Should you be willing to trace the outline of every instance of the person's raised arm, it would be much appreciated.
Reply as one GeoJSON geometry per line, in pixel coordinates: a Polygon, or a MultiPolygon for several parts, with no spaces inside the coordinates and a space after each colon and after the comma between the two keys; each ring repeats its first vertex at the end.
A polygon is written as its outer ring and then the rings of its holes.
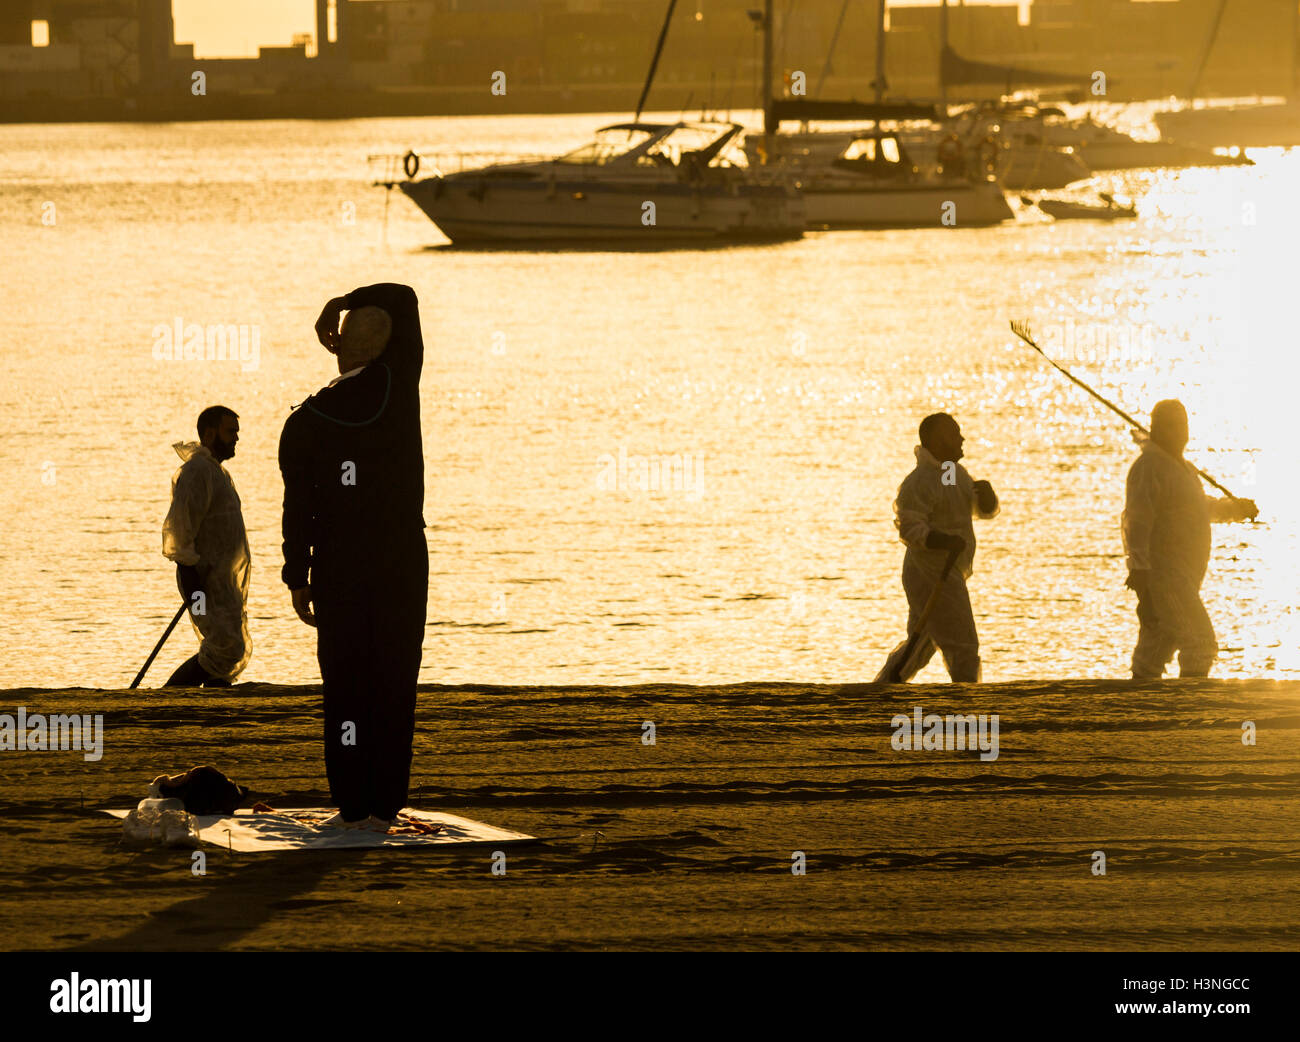
{"type": "Polygon", "coordinates": [[[1210,518],[1212,522],[1221,523],[1239,522],[1247,520],[1254,520],[1258,514],[1258,507],[1252,499],[1242,499],[1230,497],[1222,498],[1207,497],[1210,518]]]}
{"type": "Polygon", "coordinates": [[[376,361],[388,364],[397,380],[418,381],[422,369],[423,347],[417,296],[410,286],[390,283],[381,283],[355,289],[342,298],[345,309],[352,310],[368,306],[379,307],[388,313],[393,324],[388,346],[376,361]]]}

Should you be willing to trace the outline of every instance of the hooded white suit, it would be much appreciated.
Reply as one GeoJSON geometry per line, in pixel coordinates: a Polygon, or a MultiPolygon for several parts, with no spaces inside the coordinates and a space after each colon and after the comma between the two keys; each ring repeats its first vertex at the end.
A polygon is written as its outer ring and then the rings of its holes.
{"type": "Polygon", "coordinates": [[[202,641],[197,661],[212,676],[233,680],[245,667],[252,652],[245,607],[251,572],[251,558],[239,497],[230,475],[205,446],[193,441],[172,446],[184,462],[172,479],[172,504],[163,526],[163,553],[170,561],[197,568],[205,593],[205,614],[188,613],[202,641]]]}
{"type": "MultiPolygon", "coordinates": [[[[919,444],[914,450],[918,465],[901,483],[894,506],[895,525],[906,548],[901,578],[909,603],[908,633],[912,633],[941,573],[947,552],[925,548],[926,538],[932,530],[960,536],[967,545],[944,582],[942,592],[922,638],[900,674],[905,682],[931,660],[937,646],[954,681],[978,681],[980,674],[977,634],[965,581],[972,573],[976,542],[972,517],[993,518],[1001,508],[996,502],[992,511],[981,512],[973,488],[973,479],[959,463],[947,468],[919,444]]],[[[881,683],[889,677],[906,644],[905,640],[895,649],[876,680],[881,683]]]]}
{"type": "Polygon", "coordinates": [[[1219,650],[1212,623],[1198,593],[1209,561],[1211,545],[1211,521],[1229,519],[1231,501],[1208,498],[1192,464],[1168,452],[1151,439],[1143,441],[1142,453],[1129,470],[1121,527],[1129,572],[1147,572],[1147,597],[1138,599],[1139,636],[1132,660],[1133,677],[1140,679],[1159,678],[1177,650],[1181,676],[1206,676],[1219,650]]]}

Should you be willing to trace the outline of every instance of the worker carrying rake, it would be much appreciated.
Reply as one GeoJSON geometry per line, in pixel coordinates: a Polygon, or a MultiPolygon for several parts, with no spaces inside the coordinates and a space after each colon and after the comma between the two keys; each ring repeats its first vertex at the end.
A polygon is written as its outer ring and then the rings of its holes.
{"type": "Polygon", "coordinates": [[[1185,406],[1176,399],[1161,400],[1153,407],[1149,429],[1048,356],[1036,342],[1027,322],[1011,321],[1012,332],[1064,376],[1128,423],[1143,451],[1128,472],[1121,528],[1129,576],[1125,585],[1138,595],[1139,637],[1131,660],[1134,680],[1160,679],[1174,654],[1178,654],[1180,678],[1206,677],[1219,651],[1212,623],[1199,594],[1211,552],[1211,522],[1255,521],[1260,510],[1252,499],[1237,497],[1221,483],[1183,457],[1189,438],[1189,421],[1185,406]],[[1223,494],[1224,498],[1208,497],[1200,484],[1202,480],[1223,494]]]}
{"type": "Polygon", "coordinates": [[[998,499],[989,481],[975,481],[957,461],[962,458],[964,439],[957,421],[946,413],[934,413],[920,423],[915,469],[902,482],[894,505],[896,526],[906,547],[901,579],[909,602],[908,638],[893,651],[876,682],[904,683],[928,664],[937,648],[941,653],[953,682],[977,682],[980,678],[978,638],[965,582],[971,574],[976,543],[972,517],[993,518],[999,511],[998,499]]]}
{"type": "Polygon", "coordinates": [[[1128,472],[1122,530],[1129,574],[1126,585],[1138,595],[1139,636],[1132,658],[1132,675],[1135,680],[1159,679],[1177,651],[1181,677],[1206,677],[1219,651],[1214,629],[1199,592],[1210,559],[1212,523],[1255,519],[1259,507],[1250,499],[1210,497],[1204,492],[1197,469],[1182,456],[1190,435],[1187,409],[1177,399],[1159,401],[1152,411],[1149,437],[1142,441],[1142,452],[1128,472]]]}

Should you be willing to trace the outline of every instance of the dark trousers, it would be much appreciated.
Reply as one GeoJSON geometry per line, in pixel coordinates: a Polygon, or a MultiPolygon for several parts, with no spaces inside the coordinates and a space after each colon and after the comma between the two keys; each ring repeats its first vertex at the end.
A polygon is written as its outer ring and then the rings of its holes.
{"type": "Polygon", "coordinates": [[[333,801],[347,821],[355,821],[371,815],[389,821],[407,804],[417,684],[426,618],[428,557],[423,529],[411,534],[385,536],[382,546],[318,551],[312,564],[312,593],[318,631],[318,656],[324,688],[324,738],[326,770],[333,801]]]}

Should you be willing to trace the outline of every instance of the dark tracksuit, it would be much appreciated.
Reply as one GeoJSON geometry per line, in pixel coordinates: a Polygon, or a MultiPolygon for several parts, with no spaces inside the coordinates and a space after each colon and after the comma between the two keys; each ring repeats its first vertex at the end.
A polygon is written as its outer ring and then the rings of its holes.
{"type": "Polygon", "coordinates": [[[285,486],[283,518],[284,581],[291,590],[311,586],[318,631],[318,654],[324,690],[325,758],[332,799],[349,822],[372,815],[388,821],[405,806],[409,782],[417,682],[426,617],[428,558],[423,519],[423,468],[419,392],[423,350],[416,294],[406,285],[381,284],[353,290],[345,299],[348,310],[377,305],[392,317],[392,335],[384,352],[361,372],[311,396],[288,417],[282,432],[278,456],[285,486]]]}

